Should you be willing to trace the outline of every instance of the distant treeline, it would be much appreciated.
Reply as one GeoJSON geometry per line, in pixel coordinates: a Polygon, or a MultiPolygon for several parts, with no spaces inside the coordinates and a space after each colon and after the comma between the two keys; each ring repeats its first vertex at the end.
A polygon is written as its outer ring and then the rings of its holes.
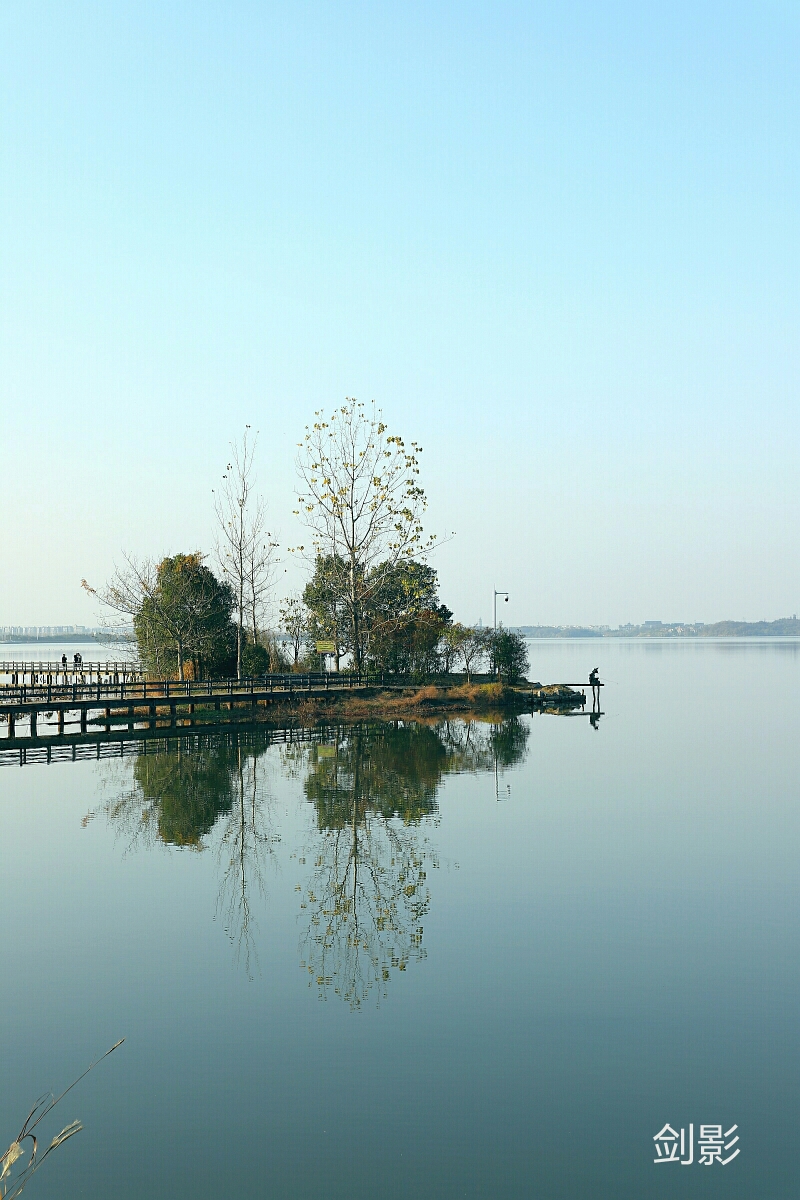
{"type": "Polygon", "coordinates": [[[800,636],[800,621],[793,617],[779,619],[772,622],[763,621],[757,622],[743,622],[725,621],[703,626],[699,631],[699,636],[711,637],[752,636],[800,636]]]}
{"type": "Polygon", "coordinates": [[[561,638],[598,638],[604,636],[601,630],[592,628],[573,626],[519,626],[516,630],[527,638],[536,639],[561,638]]]}
{"type": "Polygon", "coordinates": [[[651,622],[645,625],[626,625],[615,630],[573,626],[518,626],[518,632],[531,639],[566,638],[633,638],[748,637],[779,637],[800,636],[800,620],[793,616],[772,621],[747,622],[723,621],[710,624],[662,623],[651,622]]]}

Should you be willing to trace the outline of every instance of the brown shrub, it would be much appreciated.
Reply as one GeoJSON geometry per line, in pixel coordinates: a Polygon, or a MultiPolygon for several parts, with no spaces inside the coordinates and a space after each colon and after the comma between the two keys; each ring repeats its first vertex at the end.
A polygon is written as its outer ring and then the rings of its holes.
{"type": "Polygon", "coordinates": [[[481,706],[495,704],[503,700],[507,689],[501,683],[477,684],[468,684],[450,690],[450,698],[467,700],[471,705],[481,706]]]}

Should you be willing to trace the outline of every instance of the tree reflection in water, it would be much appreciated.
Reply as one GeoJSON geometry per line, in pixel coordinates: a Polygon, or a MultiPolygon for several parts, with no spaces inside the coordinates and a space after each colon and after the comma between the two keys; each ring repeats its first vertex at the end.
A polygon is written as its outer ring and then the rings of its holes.
{"type": "MultiPolygon", "coordinates": [[[[315,825],[311,875],[301,890],[307,926],[300,945],[304,964],[323,999],[332,991],[358,1009],[375,987],[384,995],[393,970],[405,971],[410,961],[424,958],[423,921],[431,903],[426,871],[439,863],[425,831],[438,820],[436,795],[447,774],[499,772],[523,759],[528,735],[528,724],[513,718],[495,721],[375,722],[292,731],[300,741],[281,748],[282,773],[302,780],[305,797],[315,806],[315,825]]],[[[275,827],[272,798],[267,782],[265,753],[282,732],[261,731],[202,734],[148,745],[137,757],[130,775],[123,758],[118,768],[127,772],[125,784],[109,780],[113,795],[101,808],[128,841],[128,845],[165,843],[186,850],[202,851],[213,829],[219,869],[218,914],[248,973],[256,957],[256,937],[251,904],[253,893],[265,894],[267,868],[281,838],[275,827]]]]}
{"type": "MultiPolygon", "coordinates": [[[[152,845],[159,842],[196,850],[203,849],[203,837],[211,831],[222,813],[230,812],[234,795],[233,776],[236,748],[230,741],[196,738],[188,745],[178,738],[174,745],[163,742],[136,757],[129,785],[120,789],[116,780],[110,780],[108,786],[116,793],[103,807],[106,815],[127,838],[130,848],[140,844],[152,845]]],[[[125,770],[124,760],[118,765],[125,770]]]]}
{"type": "Polygon", "coordinates": [[[425,957],[422,922],[431,905],[426,866],[438,867],[438,860],[421,826],[436,816],[436,794],[444,774],[485,771],[518,762],[524,754],[528,730],[518,719],[491,725],[464,722],[371,724],[344,726],[333,732],[328,742],[305,749],[307,769],[304,792],[316,809],[317,827],[311,877],[306,883],[301,907],[308,912],[308,926],[301,942],[302,961],[323,1000],[331,991],[358,1009],[376,986],[385,997],[392,970],[405,971],[408,963],[425,957]]]}
{"type": "Polygon", "coordinates": [[[126,834],[129,847],[160,842],[197,851],[205,849],[204,838],[215,829],[219,836],[217,850],[220,873],[217,912],[236,951],[236,960],[243,959],[248,976],[257,953],[250,900],[253,890],[264,896],[267,864],[280,837],[273,827],[271,796],[258,760],[270,744],[267,737],[250,739],[243,735],[200,736],[185,744],[178,738],[174,746],[161,743],[154,752],[139,753],[134,764],[131,785],[118,792],[104,807],[107,817],[126,834]]]}
{"type": "Polygon", "coordinates": [[[262,898],[266,895],[266,867],[274,855],[274,846],[282,839],[273,827],[271,797],[265,785],[255,752],[245,759],[241,746],[238,746],[235,773],[235,801],[224,816],[218,853],[222,870],[216,911],[222,915],[226,931],[236,949],[237,961],[243,960],[249,978],[253,959],[257,962],[254,924],[251,912],[250,897],[255,889],[262,898]]]}

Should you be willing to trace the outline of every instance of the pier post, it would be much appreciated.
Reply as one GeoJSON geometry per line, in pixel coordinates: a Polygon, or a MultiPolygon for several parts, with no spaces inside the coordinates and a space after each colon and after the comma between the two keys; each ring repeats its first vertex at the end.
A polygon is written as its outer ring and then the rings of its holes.
{"type": "Polygon", "coordinates": [[[151,729],[156,729],[156,719],[157,715],[156,706],[153,702],[149,706],[149,724],[151,729]]]}
{"type": "Polygon", "coordinates": [[[63,735],[64,731],[64,710],[62,707],[58,712],[58,733],[63,735]]]}
{"type": "Polygon", "coordinates": [[[13,738],[15,735],[15,715],[13,711],[10,711],[8,715],[8,734],[9,738],[13,738]]]}
{"type": "Polygon", "coordinates": [[[37,714],[36,710],[32,710],[30,714],[30,737],[37,737],[37,714]]]}
{"type": "Polygon", "coordinates": [[[87,710],[85,707],[80,709],[80,733],[86,733],[87,729],[87,710]]]}

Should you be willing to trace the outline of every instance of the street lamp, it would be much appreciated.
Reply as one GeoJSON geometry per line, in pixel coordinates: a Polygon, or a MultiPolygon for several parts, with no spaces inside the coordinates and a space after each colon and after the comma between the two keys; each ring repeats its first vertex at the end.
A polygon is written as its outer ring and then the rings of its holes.
{"type": "Polygon", "coordinates": [[[495,631],[497,627],[497,614],[496,605],[497,597],[501,596],[505,597],[505,602],[508,603],[509,599],[509,593],[494,590],[493,608],[493,623],[495,631]]]}

